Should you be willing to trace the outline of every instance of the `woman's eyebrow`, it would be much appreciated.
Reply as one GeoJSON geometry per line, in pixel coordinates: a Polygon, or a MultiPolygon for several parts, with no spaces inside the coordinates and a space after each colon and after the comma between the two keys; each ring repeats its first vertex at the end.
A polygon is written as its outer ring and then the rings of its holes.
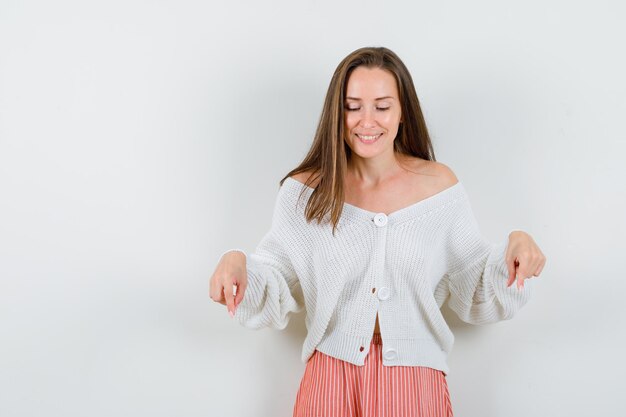
{"type": "MultiPolygon", "coordinates": [[[[383,97],[375,98],[375,100],[390,99],[394,99],[394,97],[389,96],[385,96],[383,97]]],[[[346,97],[346,99],[354,100],[358,100],[358,101],[362,100],[360,98],[352,97],[346,97]]]]}

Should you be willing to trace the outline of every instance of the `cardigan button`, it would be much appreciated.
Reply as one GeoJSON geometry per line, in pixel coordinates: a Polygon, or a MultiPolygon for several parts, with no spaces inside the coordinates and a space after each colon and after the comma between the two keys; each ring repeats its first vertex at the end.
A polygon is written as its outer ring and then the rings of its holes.
{"type": "Polygon", "coordinates": [[[361,351],[361,353],[364,349],[364,347],[362,346],[360,346],[359,351],[361,351]]]}
{"type": "Polygon", "coordinates": [[[384,358],[388,360],[392,360],[396,358],[397,356],[397,351],[393,348],[387,348],[384,353],[384,358]]]}
{"type": "Polygon", "coordinates": [[[386,225],[388,221],[387,216],[383,213],[379,213],[375,215],[373,219],[374,223],[378,226],[381,227],[386,225]]]}
{"type": "Polygon", "coordinates": [[[377,295],[380,300],[384,300],[388,299],[390,295],[390,291],[388,287],[380,287],[378,290],[377,295]]]}

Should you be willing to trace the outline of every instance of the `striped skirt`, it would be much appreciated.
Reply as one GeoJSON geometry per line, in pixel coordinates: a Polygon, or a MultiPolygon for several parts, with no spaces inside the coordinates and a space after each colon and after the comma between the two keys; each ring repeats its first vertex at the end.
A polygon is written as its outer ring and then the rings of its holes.
{"type": "Polygon", "coordinates": [[[309,359],[295,400],[293,417],[453,417],[446,377],[442,371],[427,367],[395,366],[382,366],[382,340],[380,334],[375,333],[363,367],[326,355],[316,349],[309,359]]]}

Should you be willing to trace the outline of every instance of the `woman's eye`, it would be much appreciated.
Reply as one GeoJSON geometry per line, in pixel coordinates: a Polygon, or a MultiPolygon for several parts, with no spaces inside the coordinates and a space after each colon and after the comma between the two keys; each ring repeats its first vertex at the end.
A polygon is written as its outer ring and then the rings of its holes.
{"type": "MultiPolygon", "coordinates": [[[[346,110],[349,111],[357,111],[361,109],[359,108],[351,108],[347,107],[346,110]]],[[[389,110],[389,107],[385,107],[387,108],[376,108],[377,110],[384,111],[389,110]]]]}

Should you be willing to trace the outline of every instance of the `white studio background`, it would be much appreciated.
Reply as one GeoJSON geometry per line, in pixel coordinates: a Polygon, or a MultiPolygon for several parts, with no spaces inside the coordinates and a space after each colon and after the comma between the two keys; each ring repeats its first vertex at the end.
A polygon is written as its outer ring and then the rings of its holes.
{"type": "Polygon", "coordinates": [[[456,335],[448,379],[455,415],[497,417],[614,415],[621,408],[625,314],[623,269],[625,193],[626,112],[625,8],[619,1],[450,1],[434,2],[316,1],[222,2],[200,1],[0,1],[0,416],[187,416],[258,417],[290,416],[304,366],[299,360],[306,331],[303,313],[294,316],[286,330],[242,328],[208,294],[208,280],[222,251],[235,246],[252,251],[268,229],[280,178],[297,164],[310,146],[330,78],[340,59],[361,46],[385,46],[398,53],[412,73],[435,146],[436,159],[450,166],[467,188],[484,237],[496,243],[515,227],[530,232],[548,258],[534,297],[513,320],[486,326],[465,325],[447,308],[443,309],[456,335]]]}

